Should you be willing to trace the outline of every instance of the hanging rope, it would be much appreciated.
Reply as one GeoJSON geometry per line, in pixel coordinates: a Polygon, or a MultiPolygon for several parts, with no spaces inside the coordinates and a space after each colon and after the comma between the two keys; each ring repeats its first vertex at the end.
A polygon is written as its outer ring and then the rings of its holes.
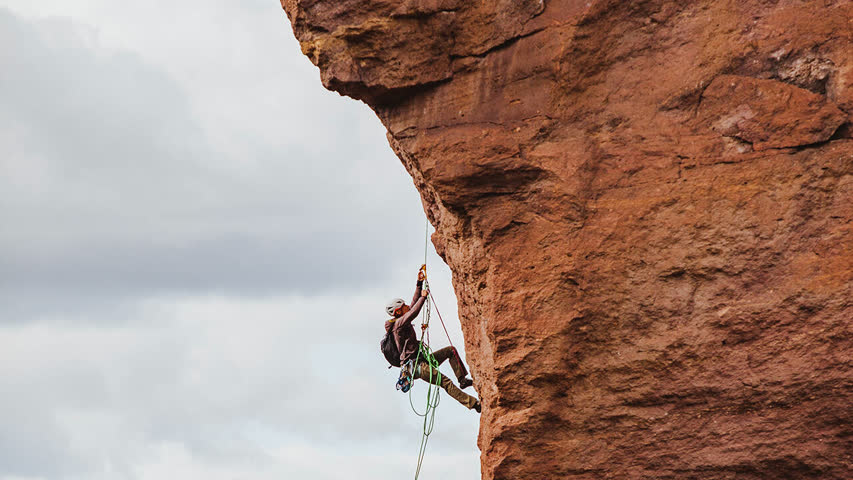
{"type": "Polygon", "coordinates": [[[412,383],[419,372],[421,362],[426,362],[429,367],[429,377],[427,386],[426,405],[422,414],[415,406],[412,395],[413,389],[409,391],[410,404],[414,413],[423,418],[423,427],[422,436],[419,448],[418,459],[414,480],[418,480],[426,450],[429,437],[434,428],[435,420],[435,413],[440,401],[439,388],[441,381],[441,375],[438,362],[433,355],[430,347],[429,324],[431,316],[431,308],[435,309],[451,347],[455,348],[430,290],[426,274],[429,233],[429,222],[427,218],[425,230],[424,261],[422,268],[424,275],[424,281],[422,286],[427,292],[421,320],[422,335],[417,357],[413,365],[412,383]]]}
{"type": "MultiPolygon", "coordinates": [[[[413,389],[409,391],[410,404],[414,413],[423,418],[423,430],[419,448],[418,459],[414,480],[418,480],[426,450],[428,439],[434,428],[436,409],[440,401],[439,386],[433,383],[441,384],[441,376],[438,363],[433,355],[429,346],[429,324],[432,302],[428,296],[425,301],[422,320],[422,336],[417,357],[413,367],[412,377],[418,376],[422,361],[427,363],[429,372],[427,388],[426,405],[422,414],[415,406],[412,395],[413,389]]],[[[423,288],[430,288],[425,277],[423,288]]]]}
{"type": "MultiPolygon", "coordinates": [[[[440,401],[439,388],[434,383],[441,384],[441,374],[438,368],[438,363],[432,354],[429,344],[429,323],[431,315],[431,308],[434,303],[432,296],[428,293],[423,310],[421,323],[422,335],[418,353],[413,368],[412,377],[418,376],[421,361],[428,363],[429,377],[427,385],[426,405],[422,414],[414,405],[412,394],[413,389],[409,391],[410,404],[414,413],[423,418],[423,427],[421,440],[419,448],[417,465],[414,479],[418,480],[421,470],[429,437],[434,428],[435,420],[435,413],[440,401]],[[434,382],[433,374],[437,375],[434,382]]],[[[428,255],[429,222],[426,218],[424,248],[424,262],[422,268],[424,275],[424,282],[422,287],[429,292],[429,285],[426,275],[426,270],[428,255]]]]}
{"type": "MultiPolygon", "coordinates": [[[[429,221],[427,218],[426,222],[425,233],[424,256],[423,270],[426,271],[427,259],[428,246],[429,232],[429,221]]],[[[437,306],[435,306],[438,315],[444,331],[451,347],[453,347],[453,344],[442,318],[437,306]]],[[[434,306],[436,303],[433,296],[432,297],[432,292],[428,289],[429,300],[431,301],[434,306]]],[[[426,306],[427,308],[427,326],[428,324],[429,301],[426,306]]],[[[426,289],[427,284],[425,279],[424,285],[426,289]]]]}
{"type": "Polygon", "coordinates": [[[427,264],[428,242],[429,238],[429,220],[428,218],[424,221],[426,222],[425,229],[424,255],[424,263],[423,261],[424,268],[427,264]]]}
{"type": "MultiPolygon", "coordinates": [[[[452,343],[452,341],[447,330],[437,306],[435,306],[436,312],[438,315],[439,319],[447,338],[450,345],[450,346],[455,348],[452,343]]],[[[433,304],[435,304],[434,298],[432,297],[432,293],[430,290],[428,293],[429,297],[432,301],[433,304]]]]}

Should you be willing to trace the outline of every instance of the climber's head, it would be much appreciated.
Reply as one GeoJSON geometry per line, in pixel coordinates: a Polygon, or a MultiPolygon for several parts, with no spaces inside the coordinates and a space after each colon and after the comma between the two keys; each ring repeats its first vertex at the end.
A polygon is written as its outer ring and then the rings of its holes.
{"type": "Polygon", "coordinates": [[[385,309],[387,314],[397,318],[409,311],[409,307],[401,298],[396,298],[388,302],[385,309]]]}

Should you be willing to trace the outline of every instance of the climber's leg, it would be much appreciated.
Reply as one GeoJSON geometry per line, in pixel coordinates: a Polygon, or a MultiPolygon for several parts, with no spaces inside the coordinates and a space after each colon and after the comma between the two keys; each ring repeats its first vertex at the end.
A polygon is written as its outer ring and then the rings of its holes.
{"type": "Polygon", "coordinates": [[[468,395],[461,390],[446,376],[441,374],[437,369],[433,369],[427,362],[420,362],[417,368],[416,377],[428,382],[439,385],[453,398],[461,404],[470,409],[475,409],[479,404],[478,400],[474,397],[468,395]]]}
{"type": "Polygon", "coordinates": [[[466,377],[468,372],[457,350],[454,347],[450,346],[435,351],[433,355],[440,364],[449,359],[452,368],[458,380],[460,389],[464,389],[472,385],[473,381],[466,377]]]}
{"type": "Polygon", "coordinates": [[[457,379],[461,380],[469,373],[464,365],[458,352],[455,347],[449,346],[433,352],[433,355],[439,364],[442,364],[445,360],[449,360],[452,369],[457,379]]]}

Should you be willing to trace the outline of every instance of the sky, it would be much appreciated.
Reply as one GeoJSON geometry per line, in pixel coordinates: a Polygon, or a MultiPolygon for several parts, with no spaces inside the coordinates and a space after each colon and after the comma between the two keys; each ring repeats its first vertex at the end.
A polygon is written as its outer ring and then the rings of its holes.
{"type": "MultiPolygon", "coordinates": [[[[414,184],[387,144],[381,123],[365,105],[322,89],[317,69],[301,54],[282,9],[276,0],[115,2],[111,0],[0,0],[0,389],[0,480],[117,479],[396,479],[413,477],[422,427],[379,351],[385,303],[393,297],[410,298],[424,253],[425,217],[414,184]]],[[[444,395],[420,478],[479,479],[478,416],[444,395]]],[[[462,345],[449,271],[430,247],[428,260],[433,291],[456,346],[462,345]]],[[[423,404],[424,384],[413,389],[415,405],[423,404]]],[[[435,334],[434,348],[448,344],[435,334]]]]}

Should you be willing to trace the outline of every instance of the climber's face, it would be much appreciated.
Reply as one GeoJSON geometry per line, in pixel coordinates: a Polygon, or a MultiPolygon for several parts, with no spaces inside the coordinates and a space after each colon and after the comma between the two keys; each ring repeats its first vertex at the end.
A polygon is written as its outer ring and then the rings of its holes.
{"type": "Polygon", "coordinates": [[[395,317],[399,317],[403,315],[409,311],[410,307],[406,304],[402,305],[402,306],[395,310],[395,317]]]}

